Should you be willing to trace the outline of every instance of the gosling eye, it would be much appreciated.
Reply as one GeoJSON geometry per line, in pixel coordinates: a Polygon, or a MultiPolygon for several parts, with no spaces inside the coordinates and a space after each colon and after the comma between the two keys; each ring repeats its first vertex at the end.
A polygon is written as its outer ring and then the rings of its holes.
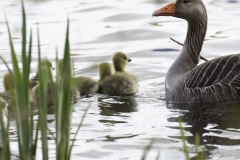
{"type": "Polygon", "coordinates": [[[188,0],[183,0],[183,2],[184,4],[188,3],[188,0]]]}
{"type": "Polygon", "coordinates": [[[122,58],[125,60],[127,60],[127,57],[125,56],[122,58]]]}

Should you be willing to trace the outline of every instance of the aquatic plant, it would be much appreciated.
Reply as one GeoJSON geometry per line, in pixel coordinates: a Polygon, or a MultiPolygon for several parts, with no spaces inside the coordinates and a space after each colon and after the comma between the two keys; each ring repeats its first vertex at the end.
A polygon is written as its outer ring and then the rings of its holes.
{"type": "MultiPolygon", "coordinates": [[[[178,118],[180,131],[181,133],[181,137],[183,145],[183,151],[185,155],[185,159],[188,160],[190,160],[190,158],[186,143],[186,136],[184,134],[184,130],[182,126],[182,119],[180,118],[178,118]]],[[[195,159],[197,160],[201,160],[205,159],[204,156],[205,153],[203,152],[205,151],[199,152],[200,139],[199,134],[196,134],[195,139],[195,152],[196,156],[195,159]]]]}
{"type": "MultiPolygon", "coordinates": [[[[42,156],[44,160],[48,160],[48,142],[47,135],[50,134],[53,136],[56,143],[56,159],[61,160],[70,160],[72,148],[77,134],[80,129],[89,106],[86,110],[82,117],[82,119],[74,136],[72,142],[70,138],[72,107],[70,96],[71,73],[69,72],[70,68],[70,55],[69,32],[69,19],[67,22],[67,27],[64,51],[64,63],[61,75],[61,79],[60,81],[58,67],[57,70],[57,75],[56,82],[53,82],[53,80],[49,70],[41,64],[41,50],[40,46],[39,29],[38,32],[38,55],[39,67],[38,65],[39,86],[37,92],[38,110],[37,115],[34,115],[34,107],[29,102],[29,96],[28,89],[32,47],[32,31],[30,32],[29,43],[29,47],[27,52],[26,27],[26,16],[23,1],[22,2],[22,19],[23,23],[22,28],[22,72],[20,69],[13,43],[12,41],[11,34],[8,22],[6,17],[6,21],[9,37],[13,69],[11,71],[5,60],[0,56],[2,60],[7,67],[13,81],[14,88],[11,89],[11,95],[13,103],[13,112],[16,122],[19,153],[20,159],[29,160],[35,159],[37,144],[39,140],[39,132],[41,136],[40,142],[42,143],[42,156]],[[55,122],[56,128],[55,133],[48,128],[46,119],[47,115],[47,111],[46,98],[49,87],[53,88],[54,111],[56,123],[55,122]],[[35,124],[33,118],[34,116],[38,116],[38,120],[35,124]],[[49,85],[48,80],[50,76],[51,82],[49,85]]],[[[11,159],[11,155],[9,133],[9,122],[6,128],[4,127],[2,114],[0,110],[1,131],[3,144],[2,153],[2,159],[11,159]]],[[[56,61],[58,61],[58,57],[56,52],[56,61]]]]}
{"type": "MultiPolygon", "coordinates": [[[[32,113],[33,113],[32,108],[29,106],[29,102],[28,89],[29,77],[30,66],[32,49],[32,32],[30,32],[30,36],[28,54],[26,50],[26,19],[24,6],[22,2],[22,19],[23,21],[22,28],[22,73],[20,69],[12,41],[11,34],[8,22],[6,17],[6,22],[8,31],[11,53],[12,60],[13,70],[11,70],[5,60],[1,57],[0,57],[4,63],[7,67],[13,81],[14,89],[11,89],[11,95],[13,103],[14,117],[15,115],[18,137],[18,143],[19,153],[20,159],[24,159],[28,160],[35,156],[36,150],[33,149],[37,142],[37,137],[33,138],[33,117],[32,113]],[[29,117],[31,119],[29,122],[29,117]],[[32,112],[28,112],[31,110],[32,112]]],[[[2,137],[3,141],[5,138],[9,140],[4,142],[3,153],[3,159],[10,159],[9,135],[8,131],[9,123],[6,129],[1,125],[1,127],[5,133],[2,137]]]]}
{"type": "MultiPolygon", "coordinates": [[[[179,126],[181,134],[181,138],[183,146],[183,151],[185,155],[185,159],[188,160],[192,159],[190,158],[186,143],[186,136],[184,134],[184,130],[182,126],[182,119],[180,118],[178,119],[179,125],[179,126]]],[[[200,143],[200,139],[199,134],[196,134],[195,139],[195,153],[196,155],[194,159],[197,160],[202,160],[206,159],[204,158],[205,152],[203,151],[200,152],[199,149],[200,143]]],[[[153,148],[154,138],[152,138],[148,145],[145,147],[143,153],[141,157],[141,160],[145,160],[146,159],[148,154],[153,148]]],[[[160,157],[160,149],[158,149],[158,153],[155,159],[158,160],[160,157]]]]}
{"type": "MultiPolygon", "coordinates": [[[[145,160],[147,157],[147,155],[152,148],[153,147],[154,139],[155,138],[152,138],[148,145],[145,147],[142,155],[141,160],[145,160]]],[[[156,160],[158,160],[160,157],[160,151],[158,148],[158,153],[155,159],[156,160]]]]}

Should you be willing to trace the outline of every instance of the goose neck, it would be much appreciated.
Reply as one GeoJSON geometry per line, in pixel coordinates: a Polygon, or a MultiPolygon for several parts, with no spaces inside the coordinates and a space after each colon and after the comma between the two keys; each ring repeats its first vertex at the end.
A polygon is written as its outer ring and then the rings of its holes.
{"type": "Polygon", "coordinates": [[[192,21],[188,21],[188,29],[186,39],[184,44],[184,48],[182,52],[184,51],[190,58],[191,60],[194,64],[198,64],[199,59],[199,55],[201,51],[202,47],[205,37],[207,29],[207,17],[203,17],[205,18],[199,18],[196,20],[192,21]]]}

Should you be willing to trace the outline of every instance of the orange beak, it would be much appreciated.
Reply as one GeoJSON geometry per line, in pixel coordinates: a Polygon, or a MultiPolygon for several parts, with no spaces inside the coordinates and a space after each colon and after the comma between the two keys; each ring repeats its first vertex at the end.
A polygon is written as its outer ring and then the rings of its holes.
{"type": "Polygon", "coordinates": [[[173,16],[175,12],[175,3],[173,2],[169,4],[160,9],[153,12],[152,16],[173,16]]]}

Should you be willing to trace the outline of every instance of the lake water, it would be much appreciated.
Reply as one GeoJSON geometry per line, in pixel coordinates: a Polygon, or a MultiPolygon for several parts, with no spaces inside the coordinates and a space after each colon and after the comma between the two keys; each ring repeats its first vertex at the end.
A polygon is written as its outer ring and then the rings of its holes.
{"type": "MultiPolygon", "coordinates": [[[[144,147],[149,144],[151,138],[155,139],[153,147],[148,156],[149,160],[154,159],[159,151],[161,160],[169,160],[184,159],[182,144],[178,121],[178,117],[182,118],[190,156],[194,158],[195,142],[195,136],[198,131],[200,135],[201,148],[206,150],[206,159],[215,159],[219,160],[232,159],[240,159],[240,105],[232,103],[213,105],[192,106],[167,104],[164,100],[164,85],[165,75],[168,69],[180,52],[182,47],[168,39],[172,37],[180,42],[184,42],[188,24],[183,20],[170,17],[151,17],[153,11],[172,1],[168,0],[157,1],[150,0],[31,0],[25,0],[28,30],[33,29],[34,39],[32,70],[33,76],[37,63],[37,56],[36,31],[38,25],[40,32],[42,56],[54,61],[56,45],[62,55],[66,26],[67,17],[70,17],[70,39],[75,75],[88,75],[98,80],[98,64],[105,61],[111,62],[111,55],[118,51],[125,52],[133,61],[125,69],[139,78],[139,91],[136,96],[126,97],[113,97],[97,94],[87,97],[82,97],[74,106],[72,132],[75,131],[87,106],[91,105],[78,136],[72,154],[72,159],[116,159],[120,160],[131,159],[140,159],[144,147]]],[[[208,13],[209,20],[206,38],[201,55],[209,59],[229,54],[240,53],[240,0],[204,0],[208,13]]],[[[0,5],[0,12],[6,12],[17,52],[20,56],[21,30],[21,8],[19,0],[1,0],[0,5]]],[[[11,65],[9,43],[4,14],[0,14],[0,53],[11,65]]],[[[11,149],[17,154],[17,145],[15,127],[11,126],[11,149]]],[[[50,128],[54,128],[54,115],[48,114],[50,128]]],[[[50,139],[50,154],[54,159],[54,141],[50,139]]],[[[0,66],[0,72],[1,78],[6,71],[6,68],[1,61],[0,66]]],[[[0,90],[3,91],[3,86],[0,90]]]]}

